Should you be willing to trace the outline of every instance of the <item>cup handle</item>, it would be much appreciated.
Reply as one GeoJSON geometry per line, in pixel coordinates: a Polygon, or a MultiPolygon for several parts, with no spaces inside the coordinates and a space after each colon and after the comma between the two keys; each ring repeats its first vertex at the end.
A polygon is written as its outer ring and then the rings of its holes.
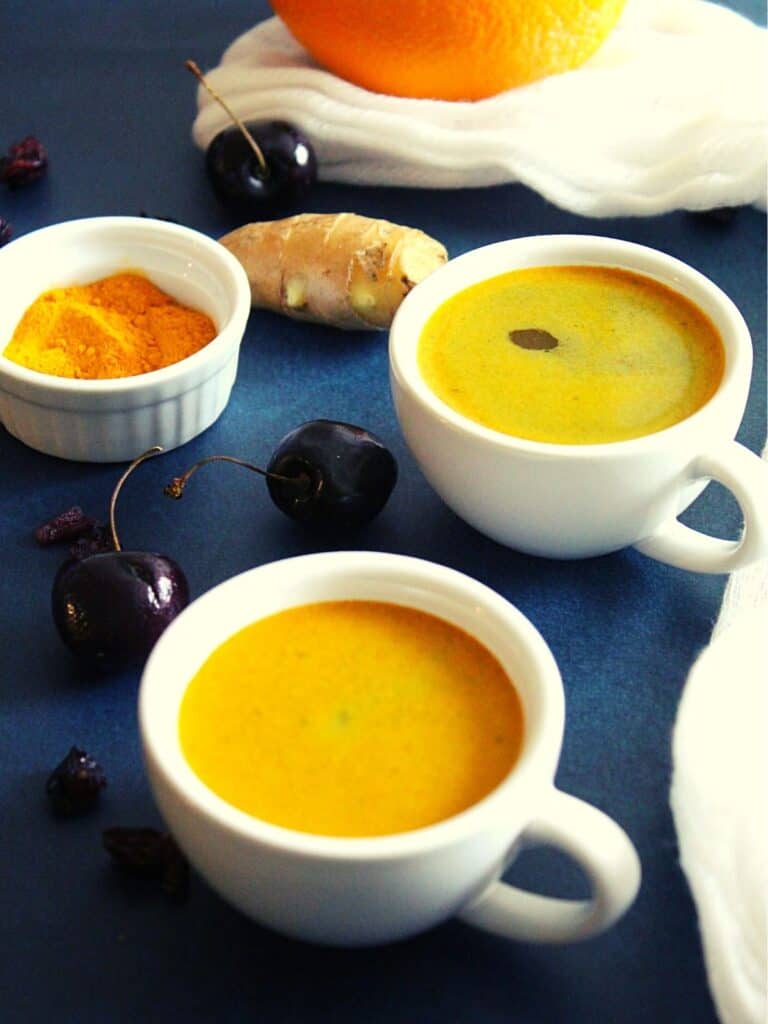
{"type": "Polygon", "coordinates": [[[603,931],[616,921],[630,906],[639,888],[641,875],[640,861],[633,845],[622,829],[609,817],[591,805],[553,788],[549,797],[542,800],[537,818],[525,829],[522,838],[523,845],[549,845],[561,848],[577,862],[588,878],[593,892],[589,900],[579,901],[540,896],[499,881],[492,882],[477,899],[459,912],[459,917],[467,923],[503,937],[538,943],[561,943],[586,939],[603,931]]]}
{"type": "Polygon", "coordinates": [[[690,469],[692,478],[708,478],[722,484],[732,492],[741,509],[744,521],[743,533],[740,541],[730,541],[709,536],[686,526],[675,519],[663,526],[653,534],[633,545],[636,549],[655,559],[680,568],[707,573],[728,573],[757,561],[768,554],[768,465],[754,453],[733,440],[722,447],[701,455],[694,461],[690,469]]]}

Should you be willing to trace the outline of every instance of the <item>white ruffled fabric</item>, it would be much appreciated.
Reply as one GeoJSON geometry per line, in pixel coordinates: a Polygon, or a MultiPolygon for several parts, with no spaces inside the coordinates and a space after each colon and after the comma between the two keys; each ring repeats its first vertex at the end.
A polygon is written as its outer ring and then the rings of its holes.
{"type": "Polygon", "coordinates": [[[694,664],[683,692],[673,735],[673,773],[670,800],[678,836],[681,863],[696,904],[710,988],[722,1024],[766,1024],[768,1014],[768,561],[732,574],[710,643],[694,664]]]}
{"type": "MultiPolygon", "coordinates": [[[[766,30],[733,11],[702,0],[629,0],[618,24],[598,53],[580,68],[475,103],[405,99],[372,93],[321,69],[275,17],[236,38],[210,76],[211,82],[242,119],[285,119],[305,129],[317,150],[321,179],[354,184],[447,188],[523,182],[558,206],[587,216],[651,215],[679,208],[696,210],[752,203],[765,209],[767,149],[766,30]]],[[[192,135],[203,149],[230,119],[202,88],[192,135]]]]}

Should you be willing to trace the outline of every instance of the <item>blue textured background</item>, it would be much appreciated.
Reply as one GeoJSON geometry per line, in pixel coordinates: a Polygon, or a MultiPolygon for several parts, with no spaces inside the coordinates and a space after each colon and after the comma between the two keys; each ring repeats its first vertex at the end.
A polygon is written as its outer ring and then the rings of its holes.
{"type": "MultiPolygon", "coordinates": [[[[711,1024],[715,1019],[706,984],[693,906],[680,868],[668,802],[670,732],[687,669],[709,636],[726,581],[667,568],[630,551],[577,563],[548,562],[507,551],[465,526],[440,502],[421,477],[398,434],[388,390],[385,334],[341,334],[253,312],[231,403],[221,420],[201,438],[142,467],[123,492],[118,520],[125,546],[163,551],[183,563],[194,595],[249,566],[319,547],[274,509],[259,478],[223,466],[197,477],[182,505],[163,500],[161,485],[196,458],[218,450],[264,462],[284,433],[306,419],[321,416],[361,423],[387,440],[400,462],[401,479],[383,515],[346,545],[420,555],[468,572],[510,598],[539,627],[562,665],[568,722],[558,783],[615,816],[633,838],[643,861],[644,883],[636,905],[610,933],[581,945],[554,949],[507,943],[452,922],[409,942],[373,951],[327,951],[284,940],[247,921],[194,878],[189,903],[171,907],[150,887],[127,884],[110,869],[100,845],[100,829],[116,824],[159,824],[139,761],[135,713],[136,673],[94,682],[83,679],[54,634],[49,608],[50,586],[60,555],[33,544],[35,525],[74,502],[103,517],[118,467],[66,463],[32,452],[0,430],[0,665],[0,1013],[7,1024],[136,1022],[409,1022],[466,1021],[532,1024],[711,1024]],[[43,792],[47,774],[74,742],[96,755],[108,772],[109,784],[98,812],[70,823],[52,819],[43,792]]],[[[0,193],[0,211],[20,234],[57,221],[89,215],[150,213],[175,219],[215,236],[237,225],[213,200],[189,132],[195,109],[195,85],[182,66],[186,57],[212,67],[229,41],[268,14],[266,3],[141,0],[116,5],[84,0],[5,0],[0,13],[0,148],[31,132],[45,141],[52,162],[47,179],[24,191],[0,193]]],[[[585,220],[557,209],[521,186],[438,192],[322,185],[311,199],[315,210],[349,210],[415,225],[442,239],[453,255],[498,239],[534,233],[575,231],[621,237],[665,249],[711,276],[738,303],[753,332],[757,357],[752,394],[739,439],[757,452],[765,433],[765,217],[749,208],[724,225],[681,212],[648,219],[585,220]]],[[[582,892],[571,866],[555,854],[529,853],[510,876],[559,895],[582,892]]],[[[721,488],[712,485],[686,516],[687,522],[733,538],[739,533],[739,511],[721,488]]],[[[733,6],[762,22],[763,5],[742,0],[733,6]]]]}

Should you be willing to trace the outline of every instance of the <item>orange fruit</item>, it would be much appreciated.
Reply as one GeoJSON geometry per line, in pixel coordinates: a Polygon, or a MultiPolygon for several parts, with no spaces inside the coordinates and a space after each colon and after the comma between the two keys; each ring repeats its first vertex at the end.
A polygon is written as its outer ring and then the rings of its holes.
{"type": "Polygon", "coordinates": [[[617,21],[626,0],[377,0],[271,0],[274,9],[295,37],[322,66],[348,81],[376,92],[400,96],[452,100],[477,100],[580,65],[598,48],[617,21]]]}

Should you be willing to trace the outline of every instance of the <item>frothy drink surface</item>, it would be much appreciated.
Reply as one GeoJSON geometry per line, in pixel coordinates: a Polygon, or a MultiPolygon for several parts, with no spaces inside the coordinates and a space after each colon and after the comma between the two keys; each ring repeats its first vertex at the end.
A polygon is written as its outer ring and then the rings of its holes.
{"type": "Polygon", "coordinates": [[[414,609],[377,601],[332,601],[298,606],[257,621],[226,640],[205,662],[190,683],[182,703],[179,724],[182,750],[191,767],[214,792],[236,807],[271,823],[310,833],[357,837],[393,834],[432,824],[466,809],[491,791],[511,770],[519,754],[523,733],[523,707],[511,680],[491,652],[470,635],[442,619],[414,609]]]}
{"type": "Polygon", "coordinates": [[[419,368],[428,386],[443,401],[464,416],[494,430],[525,439],[564,444],[590,444],[627,440],[659,431],[690,416],[713,396],[723,376],[724,352],[721,336],[709,317],[683,295],[650,277],[617,268],[585,265],[526,268],[491,278],[460,292],[440,306],[426,324],[418,345],[419,368]]]}

